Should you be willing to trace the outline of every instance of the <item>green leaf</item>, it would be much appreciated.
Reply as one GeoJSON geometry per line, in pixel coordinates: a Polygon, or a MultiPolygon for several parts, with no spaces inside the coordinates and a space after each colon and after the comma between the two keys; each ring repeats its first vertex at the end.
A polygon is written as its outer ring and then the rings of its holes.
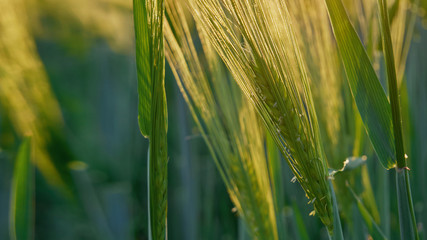
{"type": "Polygon", "coordinates": [[[162,109],[164,115],[167,116],[166,99],[164,88],[164,55],[163,32],[164,0],[152,0],[148,1],[134,0],[134,20],[136,43],[136,57],[138,76],[138,94],[139,96],[138,111],[139,124],[142,135],[148,138],[151,134],[153,121],[153,106],[162,109]],[[152,104],[156,95],[163,96],[163,103],[155,106],[152,104]]]}
{"type": "Polygon", "coordinates": [[[404,155],[403,140],[399,103],[396,71],[393,50],[390,30],[387,7],[387,4],[385,0],[378,0],[379,10],[379,18],[381,29],[381,34],[383,51],[386,65],[390,99],[392,114],[392,118],[393,130],[395,138],[395,142],[397,162],[397,167],[402,168],[406,166],[404,155]]]}
{"type": "Polygon", "coordinates": [[[164,10],[165,8],[163,0],[134,0],[133,4],[136,44],[136,56],[138,75],[138,91],[139,97],[138,114],[140,129],[143,136],[149,138],[148,171],[148,191],[149,219],[149,238],[155,240],[162,240],[167,238],[167,163],[167,110],[164,78],[165,70],[164,64],[165,60],[164,51],[163,28],[164,10]]]}
{"type": "Polygon", "coordinates": [[[349,85],[354,99],[368,135],[375,150],[383,166],[387,169],[394,167],[396,163],[396,155],[395,150],[391,111],[390,104],[369,59],[365,49],[349,19],[341,0],[325,0],[328,10],[330,19],[341,57],[346,73],[349,85]]]}
{"type": "Polygon", "coordinates": [[[10,237],[14,240],[23,240],[32,238],[33,214],[33,170],[33,166],[31,162],[31,148],[30,139],[28,138],[24,140],[19,149],[16,160],[14,173],[12,181],[10,209],[10,237]]]}
{"type": "Polygon", "coordinates": [[[146,137],[150,136],[151,122],[151,116],[152,82],[150,74],[151,71],[150,66],[150,40],[149,35],[148,15],[145,2],[140,0],[133,0],[134,8],[134,22],[136,42],[136,57],[138,76],[138,93],[139,97],[138,108],[138,115],[139,125],[142,135],[146,137]]]}
{"type": "Polygon", "coordinates": [[[408,173],[406,168],[407,166],[403,144],[402,128],[400,112],[400,108],[396,72],[393,49],[388,15],[387,4],[386,0],[378,0],[379,14],[383,51],[386,65],[392,114],[393,132],[394,132],[395,140],[397,162],[396,171],[396,183],[398,195],[399,217],[399,221],[401,236],[402,239],[419,239],[411,192],[408,173]]]}

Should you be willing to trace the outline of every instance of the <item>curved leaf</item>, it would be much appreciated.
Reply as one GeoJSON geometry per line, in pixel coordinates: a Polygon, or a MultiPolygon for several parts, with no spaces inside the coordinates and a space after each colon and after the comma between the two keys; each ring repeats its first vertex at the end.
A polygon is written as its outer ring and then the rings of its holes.
{"type": "Polygon", "coordinates": [[[396,163],[396,157],[392,121],[391,107],[384,90],[381,85],[371,63],[364,47],[349,19],[341,0],[325,0],[333,30],[347,77],[350,88],[368,135],[375,150],[383,166],[387,169],[394,167],[396,163]]]}

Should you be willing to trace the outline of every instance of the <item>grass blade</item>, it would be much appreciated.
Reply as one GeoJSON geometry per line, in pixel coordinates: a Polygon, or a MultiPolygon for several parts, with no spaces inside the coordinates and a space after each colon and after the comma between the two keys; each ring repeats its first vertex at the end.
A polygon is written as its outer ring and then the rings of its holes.
{"type": "Polygon", "coordinates": [[[373,146],[383,166],[387,169],[394,167],[396,158],[394,138],[392,130],[392,116],[389,102],[374,70],[364,47],[357,34],[350,22],[341,0],[325,0],[336,40],[352,94],[364,124],[366,130],[373,146]]]}
{"type": "Polygon", "coordinates": [[[404,155],[403,141],[401,120],[399,104],[396,71],[393,50],[391,38],[389,22],[388,17],[387,4],[385,0],[378,0],[379,9],[380,17],[379,17],[381,28],[382,43],[387,72],[387,76],[389,91],[391,108],[392,112],[392,122],[396,152],[397,163],[397,167],[400,168],[406,167],[406,161],[404,155]]]}
{"type": "Polygon", "coordinates": [[[149,225],[150,239],[158,240],[167,238],[167,158],[167,114],[166,97],[164,85],[164,53],[163,34],[164,0],[151,0],[147,1],[139,0],[133,0],[136,44],[137,47],[136,54],[138,74],[138,87],[139,101],[138,114],[140,129],[142,134],[149,139],[148,168],[149,225]]]}
{"type": "Polygon", "coordinates": [[[139,125],[142,135],[147,138],[150,136],[151,128],[151,113],[152,91],[152,85],[150,61],[151,53],[150,49],[151,41],[154,36],[150,36],[151,31],[148,21],[149,18],[146,3],[143,1],[133,0],[135,36],[136,38],[136,57],[138,76],[138,93],[139,97],[138,108],[138,115],[139,125]]]}
{"type": "Polygon", "coordinates": [[[32,163],[31,162],[31,146],[30,139],[26,138],[22,143],[18,151],[12,183],[10,210],[10,236],[12,240],[21,240],[32,239],[33,235],[33,195],[34,187],[33,185],[34,181],[33,176],[34,172],[32,163]]]}
{"type": "Polygon", "coordinates": [[[405,157],[403,142],[401,117],[398,90],[398,85],[392,42],[389,23],[387,4],[386,0],[378,0],[382,42],[383,51],[386,65],[390,99],[392,114],[393,128],[396,151],[397,162],[396,171],[396,182],[398,198],[399,221],[401,236],[402,239],[419,239],[416,222],[409,178],[409,174],[405,157]]]}

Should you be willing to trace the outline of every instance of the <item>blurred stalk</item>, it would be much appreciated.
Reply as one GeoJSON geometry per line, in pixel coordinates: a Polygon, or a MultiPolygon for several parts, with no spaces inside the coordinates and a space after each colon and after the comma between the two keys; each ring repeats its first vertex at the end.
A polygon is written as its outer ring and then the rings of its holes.
{"type": "Polygon", "coordinates": [[[362,217],[358,208],[355,204],[353,204],[351,210],[353,214],[352,215],[352,225],[348,226],[348,228],[350,228],[350,234],[352,240],[362,240],[366,239],[365,233],[364,230],[362,235],[360,229],[363,229],[363,221],[362,217]]]}
{"type": "Polygon", "coordinates": [[[251,239],[247,228],[242,218],[239,217],[238,220],[238,240],[249,240],[251,239]]]}
{"type": "Polygon", "coordinates": [[[85,163],[78,161],[74,161],[69,164],[73,178],[84,208],[90,219],[96,226],[100,237],[102,237],[99,239],[114,240],[113,234],[107,221],[108,218],[103,209],[99,198],[96,194],[95,188],[87,172],[87,166],[85,163]]]}
{"type": "Polygon", "coordinates": [[[283,176],[282,171],[281,158],[277,147],[274,141],[269,133],[266,133],[266,145],[268,166],[271,184],[272,186],[274,206],[275,206],[276,222],[279,240],[283,240],[286,239],[286,231],[285,227],[286,225],[285,218],[283,213],[285,204],[284,195],[283,176]]]}
{"type": "Polygon", "coordinates": [[[180,147],[181,165],[181,180],[184,187],[183,192],[184,205],[182,212],[182,228],[184,239],[191,240],[197,240],[199,225],[197,219],[197,212],[199,203],[197,196],[197,184],[194,177],[193,171],[191,150],[186,137],[189,133],[188,126],[187,110],[185,108],[185,104],[184,100],[181,96],[178,88],[175,84],[174,87],[175,93],[177,97],[177,103],[176,103],[178,118],[178,126],[180,126],[178,130],[180,142],[179,147],[180,147]]]}
{"type": "Polygon", "coordinates": [[[293,201],[292,206],[292,221],[289,221],[292,226],[294,230],[294,234],[295,234],[294,238],[298,240],[308,240],[310,239],[308,233],[303,217],[295,201],[293,201]]]}

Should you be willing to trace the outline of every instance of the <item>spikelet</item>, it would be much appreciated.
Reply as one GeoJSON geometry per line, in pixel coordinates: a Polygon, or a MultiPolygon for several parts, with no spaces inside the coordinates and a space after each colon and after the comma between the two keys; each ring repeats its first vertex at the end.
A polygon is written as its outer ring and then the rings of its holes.
{"type": "Polygon", "coordinates": [[[316,212],[328,229],[332,232],[333,226],[331,196],[327,181],[328,176],[326,162],[320,140],[320,136],[304,61],[301,55],[293,32],[291,20],[287,7],[283,1],[275,0],[248,0],[244,1],[232,0],[191,0],[191,7],[196,18],[206,32],[209,38],[242,90],[255,106],[273,137],[275,141],[280,147],[297,179],[313,204],[316,212]]]}
{"type": "Polygon", "coordinates": [[[192,21],[186,19],[187,14],[184,8],[176,0],[169,0],[166,5],[167,21],[165,28],[165,35],[166,57],[171,67],[181,91],[208,146],[237,211],[247,226],[251,236],[255,239],[278,239],[274,207],[265,154],[263,132],[254,110],[241,93],[237,85],[231,82],[202,29],[198,29],[198,39],[192,37],[189,25],[192,21]],[[197,53],[194,41],[201,39],[203,56],[197,53]]]}

